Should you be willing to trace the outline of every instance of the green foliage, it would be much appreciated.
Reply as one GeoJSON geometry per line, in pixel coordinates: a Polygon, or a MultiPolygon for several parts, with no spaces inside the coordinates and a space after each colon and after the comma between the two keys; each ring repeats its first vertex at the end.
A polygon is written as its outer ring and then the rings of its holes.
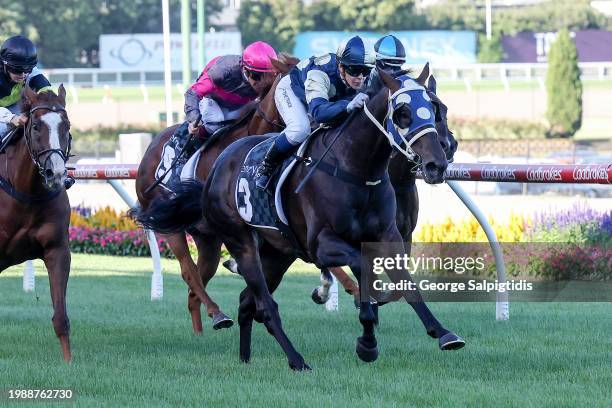
{"type": "MultiPolygon", "coordinates": [[[[92,50],[98,49],[99,34],[136,33],[158,33],[162,31],[161,0],[45,0],[21,0],[19,1],[2,1],[0,5],[0,40],[18,34],[27,35],[37,44],[42,65],[46,67],[74,67],[91,65],[84,56],[90,55],[92,50]]],[[[180,0],[170,0],[170,24],[172,29],[177,30],[180,26],[180,0]]],[[[221,10],[220,0],[206,0],[206,21],[221,10]]],[[[195,31],[196,24],[195,0],[192,0],[192,25],[195,31]]]]}
{"type": "Polygon", "coordinates": [[[495,35],[488,41],[485,34],[478,34],[478,52],[477,59],[479,63],[497,63],[501,61],[503,57],[503,49],[501,43],[501,36],[498,34],[495,35]]]}
{"type": "Polygon", "coordinates": [[[483,8],[476,8],[476,3],[472,0],[447,0],[449,1],[440,2],[424,10],[424,14],[431,29],[450,30],[474,30],[484,32],[485,28],[485,14],[483,8]]]}
{"type": "Polygon", "coordinates": [[[259,1],[247,0],[241,3],[240,13],[237,20],[237,25],[241,31],[243,46],[258,40],[265,41],[272,45],[278,51],[292,52],[295,36],[304,29],[306,20],[300,0],[263,0],[259,1]]]}
{"type": "Polygon", "coordinates": [[[414,7],[414,0],[325,0],[314,2],[308,7],[304,8],[302,2],[298,0],[247,0],[242,2],[237,24],[241,32],[244,45],[257,40],[267,41],[279,50],[291,52],[293,48],[295,37],[299,32],[310,30],[346,30],[349,26],[351,30],[370,30],[382,32],[392,30],[413,29],[424,29],[428,27],[425,17],[416,13],[414,7]]]}
{"type": "Polygon", "coordinates": [[[492,139],[507,140],[544,139],[546,136],[546,127],[539,123],[516,120],[500,119],[474,119],[456,118],[454,117],[449,120],[449,125],[458,140],[494,140],[492,139]]]}
{"type": "Polygon", "coordinates": [[[416,13],[414,0],[324,0],[313,4],[307,11],[308,19],[312,19],[317,30],[346,30],[348,26],[352,30],[388,31],[392,30],[423,29],[427,27],[425,17],[416,13]]]}
{"type": "Polygon", "coordinates": [[[580,129],[582,118],[582,84],[580,77],[576,47],[567,30],[561,30],[551,48],[549,54],[549,62],[546,80],[547,98],[547,111],[546,115],[550,125],[549,134],[554,137],[571,137],[580,129]]]}

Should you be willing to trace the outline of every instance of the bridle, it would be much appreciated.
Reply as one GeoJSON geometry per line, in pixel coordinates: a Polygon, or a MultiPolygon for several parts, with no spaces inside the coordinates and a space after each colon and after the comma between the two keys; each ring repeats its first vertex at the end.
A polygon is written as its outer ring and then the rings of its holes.
{"type": "MultiPolygon", "coordinates": [[[[391,133],[391,129],[386,129],[374,116],[367,107],[367,104],[364,104],[364,111],[366,115],[375,126],[385,135],[392,147],[401,153],[417,165],[420,163],[421,159],[419,155],[413,150],[412,145],[422,137],[430,133],[437,133],[436,128],[425,128],[413,135],[409,140],[404,140],[403,144],[398,144],[391,133]]],[[[400,95],[412,90],[414,89],[410,87],[402,87],[393,93],[389,92],[387,111],[382,123],[387,123],[388,119],[392,117],[394,110],[393,103],[400,95]]],[[[397,130],[395,123],[391,121],[396,129],[397,130]]],[[[399,109],[400,104],[394,109],[399,109]]],[[[425,86],[421,88],[425,91],[425,86]]]]}
{"type": "Polygon", "coordinates": [[[32,117],[34,112],[44,109],[53,112],[66,112],[66,110],[63,106],[55,104],[50,105],[46,104],[32,107],[29,112],[29,118],[24,132],[24,136],[29,154],[33,162],[38,167],[40,175],[44,177],[46,166],[51,157],[55,154],[60,156],[65,164],[71,156],[70,153],[71,149],[72,135],[68,131],[68,142],[66,150],[62,150],[61,148],[51,148],[40,151],[34,151],[32,147],[31,133],[32,123],[32,117]],[[46,155],[42,164],[40,160],[42,155],[46,155]]]}

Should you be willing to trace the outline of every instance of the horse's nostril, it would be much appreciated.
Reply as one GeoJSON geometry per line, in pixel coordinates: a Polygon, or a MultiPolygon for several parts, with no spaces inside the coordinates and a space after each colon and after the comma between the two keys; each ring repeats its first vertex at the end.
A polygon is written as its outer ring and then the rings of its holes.
{"type": "Polygon", "coordinates": [[[436,164],[434,164],[436,163],[432,161],[427,163],[426,162],[425,168],[426,172],[430,174],[437,173],[438,169],[436,164]]]}

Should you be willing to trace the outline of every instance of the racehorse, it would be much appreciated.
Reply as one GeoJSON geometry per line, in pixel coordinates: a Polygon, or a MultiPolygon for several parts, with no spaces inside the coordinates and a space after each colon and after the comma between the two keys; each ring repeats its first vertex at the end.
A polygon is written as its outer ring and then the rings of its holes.
{"type": "MultiPolygon", "coordinates": [[[[233,326],[233,321],[219,309],[218,305],[209,297],[205,290],[206,285],[216,272],[220,257],[220,248],[201,239],[197,230],[190,229],[189,232],[195,242],[198,252],[197,266],[193,261],[189,251],[185,232],[173,233],[166,236],[171,250],[179,262],[182,276],[189,288],[188,307],[192,320],[193,331],[197,334],[202,333],[202,322],[200,309],[201,303],[205,304],[208,316],[212,318],[213,328],[218,329],[233,326]]],[[[251,104],[243,108],[243,113],[239,119],[223,131],[224,135],[208,145],[202,152],[195,173],[198,180],[205,180],[208,175],[215,160],[224,149],[235,141],[248,135],[257,135],[283,129],[283,125],[274,102],[274,90],[281,76],[287,73],[299,60],[281,52],[278,61],[273,61],[279,72],[272,86],[262,93],[262,99],[255,107],[251,104]]],[[[140,208],[130,211],[130,215],[137,218],[139,213],[146,210],[153,199],[165,195],[166,191],[160,186],[148,191],[150,186],[155,182],[155,172],[158,165],[164,145],[180,125],[174,125],[160,132],[151,142],[139,166],[136,181],[136,191],[140,208]]]]}
{"type": "MultiPolygon", "coordinates": [[[[323,131],[306,147],[305,157],[289,176],[282,194],[290,226],[298,243],[302,258],[324,268],[348,265],[359,280],[362,272],[360,244],[364,242],[400,243],[402,239],[395,221],[395,197],[387,172],[393,147],[407,153],[418,154],[425,180],[429,183],[441,183],[447,164],[445,153],[433,129],[433,119],[427,128],[419,127],[413,118],[427,116],[411,106],[409,92],[413,100],[422,99],[420,108],[432,112],[434,107],[423,96],[423,88],[415,88],[412,80],[398,81],[382,70],[380,74],[385,87],[366,104],[366,109],[352,114],[341,127],[323,131]],[[405,137],[405,147],[395,144],[381,132],[386,125],[405,137]],[[333,159],[325,159],[327,170],[311,172],[309,165],[319,160],[326,151],[333,159]],[[292,194],[308,172],[312,176],[299,194],[292,194]],[[391,113],[389,101],[396,106],[391,113]]],[[[278,231],[270,229],[257,229],[247,224],[240,215],[235,194],[239,175],[245,158],[253,147],[266,140],[266,136],[244,138],[232,144],[218,157],[204,185],[193,181],[183,183],[176,196],[169,200],[157,200],[139,220],[157,230],[175,231],[193,223],[207,242],[223,242],[234,257],[248,286],[240,295],[239,319],[240,331],[240,359],[246,362],[250,360],[252,323],[253,319],[264,323],[269,333],[273,335],[287,356],[289,365],[294,370],[310,369],[283,330],[277,305],[270,294],[278,287],[285,272],[297,257],[295,245],[278,231]]],[[[417,292],[411,296],[402,293],[421,319],[428,335],[439,340],[439,347],[444,350],[463,347],[464,343],[460,337],[443,327],[433,315],[417,292]]],[[[363,327],[363,335],[357,339],[356,353],[364,361],[374,361],[379,355],[374,329],[377,322],[377,305],[361,296],[359,319],[363,327]]]]}
{"type": "Polygon", "coordinates": [[[71,361],[71,351],[69,338],[70,326],[66,308],[66,292],[71,260],[68,236],[70,206],[64,183],[67,174],[66,163],[70,155],[71,137],[69,131],[70,125],[66,110],[65,89],[60,84],[57,95],[52,92],[37,94],[26,85],[22,95],[22,111],[29,116],[25,130],[17,129],[16,139],[0,157],[0,230],[0,271],[27,260],[40,258],[44,261],[49,276],[51,297],[54,311],[52,322],[61,345],[64,361],[71,361]]]}
{"type": "MultiPolygon", "coordinates": [[[[399,232],[402,236],[403,242],[407,244],[406,252],[410,255],[410,246],[412,242],[412,235],[417,223],[419,207],[418,191],[416,185],[416,171],[418,164],[404,158],[401,154],[395,151],[392,155],[389,166],[390,181],[395,192],[396,204],[396,220],[399,232]]],[[[434,106],[435,118],[435,125],[440,142],[444,149],[448,161],[452,160],[457,149],[458,144],[447,124],[447,116],[448,108],[439,98],[436,93],[437,85],[434,75],[430,76],[429,65],[427,63],[415,81],[424,86],[427,82],[426,88],[434,106]]],[[[341,267],[322,270],[321,277],[322,284],[313,290],[311,296],[314,302],[318,304],[324,304],[329,298],[329,290],[333,281],[329,272],[335,276],[346,291],[358,300],[359,290],[357,283],[350,278],[341,267]]],[[[378,89],[368,89],[368,94],[375,94],[378,89]]]]}

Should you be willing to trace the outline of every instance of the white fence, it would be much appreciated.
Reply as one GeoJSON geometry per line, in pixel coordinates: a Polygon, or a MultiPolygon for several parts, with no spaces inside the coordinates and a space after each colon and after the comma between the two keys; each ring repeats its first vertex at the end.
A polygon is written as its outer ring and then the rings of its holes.
{"type": "MultiPolygon", "coordinates": [[[[130,70],[122,71],[92,68],[47,69],[43,71],[52,83],[61,83],[75,87],[94,87],[107,85],[116,87],[145,85],[150,86],[162,86],[164,81],[163,66],[156,71],[130,70]]],[[[432,66],[433,71],[438,79],[445,81],[486,81],[490,80],[504,82],[517,80],[521,81],[542,80],[545,76],[547,68],[547,63],[502,63],[498,64],[477,64],[446,66],[432,66]]],[[[612,62],[579,63],[583,79],[590,80],[606,80],[612,79],[612,62]]],[[[175,70],[172,74],[172,82],[179,85],[182,80],[182,73],[175,70]]],[[[198,77],[199,72],[192,72],[192,78],[198,77]]],[[[421,67],[414,66],[413,68],[418,71],[421,67]]]]}

